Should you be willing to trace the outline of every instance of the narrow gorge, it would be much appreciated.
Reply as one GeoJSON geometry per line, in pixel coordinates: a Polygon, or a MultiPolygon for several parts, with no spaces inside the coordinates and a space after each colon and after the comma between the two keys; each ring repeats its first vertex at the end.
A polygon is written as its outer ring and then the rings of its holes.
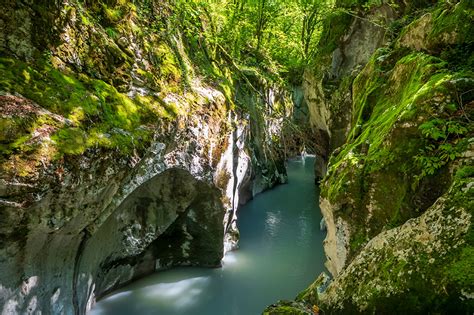
{"type": "MultiPolygon", "coordinates": [[[[285,300],[264,302],[260,314],[472,314],[474,310],[474,238],[472,230],[474,196],[474,3],[470,0],[232,0],[2,0],[0,8],[0,314],[87,314],[96,311],[101,299],[129,285],[181,268],[207,267],[210,273],[225,272],[225,258],[246,254],[243,247],[259,239],[248,238],[254,231],[273,238],[272,230],[262,229],[255,207],[281,213],[288,236],[309,235],[302,247],[290,244],[279,260],[295,261],[295,274],[308,275],[297,290],[287,281],[288,271],[257,257],[273,245],[264,243],[247,262],[256,274],[270,270],[276,284],[261,287],[252,276],[236,291],[245,297],[245,286],[263,291],[290,294],[285,300]],[[310,179],[299,182],[286,167],[291,159],[312,155],[310,179]],[[324,247],[311,241],[320,229],[325,233],[324,247]],[[304,216],[289,213],[292,206],[306,211],[304,216]],[[310,198],[308,209],[297,203],[310,198]],[[326,270],[318,265],[323,256],[326,270]]],[[[254,309],[226,307],[217,313],[206,306],[186,314],[247,314],[254,309]]],[[[222,291],[232,291],[234,281],[220,283],[222,291]]],[[[224,294],[218,300],[207,302],[227,306],[224,294]]],[[[181,290],[179,298],[190,297],[192,290],[181,290]]],[[[169,287],[160,285],[158,294],[165,295],[169,287]]]]}

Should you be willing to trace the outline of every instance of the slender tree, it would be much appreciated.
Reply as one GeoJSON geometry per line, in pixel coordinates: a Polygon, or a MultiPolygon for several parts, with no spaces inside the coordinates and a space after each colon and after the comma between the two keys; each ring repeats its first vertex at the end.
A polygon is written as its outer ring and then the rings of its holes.
{"type": "Polygon", "coordinates": [[[315,33],[320,25],[324,17],[324,14],[328,11],[327,1],[323,0],[299,0],[300,8],[303,16],[301,28],[301,44],[303,55],[306,62],[310,58],[314,52],[313,50],[315,38],[315,33]]]}

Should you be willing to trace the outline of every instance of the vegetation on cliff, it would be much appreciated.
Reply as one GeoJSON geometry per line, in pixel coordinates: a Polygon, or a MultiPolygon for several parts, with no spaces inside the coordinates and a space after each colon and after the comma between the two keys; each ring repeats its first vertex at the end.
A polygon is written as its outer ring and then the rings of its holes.
{"type": "MultiPolygon", "coordinates": [[[[64,6],[46,6],[36,5],[32,7],[19,3],[15,9],[8,8],[0,14],[6,25],[5,38],[1,43],[7,57],[2,57],[0,65],[2,105],[19,108],[19,104],[9,99],[10,95],[27,98],[59,118],[55,120],[48,114],[37,115],[25,113],[22,118],[12,118],[8,111],[2,113],[1,159],[4,171],[10,172],[16,169],[19,176],[31,175],[40,159],[51,161],[61,159],[64,154],[79,155],[90,149],[99,148],[115,150],[125,155],[138,154],[148,147],[157,130],[168,129],[169,122],[201,108],[200,86],[208,85],[221,91],[226,96],[228,109],[250,115],[251,137],[257,142],[270,127],[264,117],[283,118],[288,134],[284,141],[291,141],[291,132],[298,133],[300,138],[310,138],[288,119],[292,111],[290,90],[293,84],[298,84],[302,69],[312,58],[317,48],[316,43],[323,19],[331,4],[326,1],[181,1],[142,1],[134,2],[118,1],[73,1],[64,6]],[[38,130],[44,130],[42,141],[33,141],[38,130]],[[21,27],[14,28],[18,20],[26,21],[21,27]],[[39,142],[48,142],[47,148],[39,142]]],[[[270,151],[289,150],[277,136],[251,147],[259,160],[266,158],[270,151]]]]}
{"type": "Polygon", "coordinates": [[[327,119],[316,119],[314,124],[330,134],[330,156],[327,176],[323,179],[321,196],[323,211],[332,224],[328,263],[335,278],[324,293],[318,295],[318,286],[309,288],[303,295],[311,297],[299,301],[308,306],[316,304],[328,313],[390,313],[397,312],[424,313],[429,312],[468,313],[473,311],[471,274],[472,264],[472,178],[471,174],[474,127],[474,116],[473,29],[474,9],[470,1],[419,1],[411,3],[338,1],[342,16],[348,7],[352,10],[344,24],[330,18],[326,23],[319,45],[324,47],[316,57],[321,64],[315,66],[309,79],[318,78],[313,86],[320,89],[313,98],[327,119]],[[370,28],[369,24],[375,25],[383,37],[372,52],[369,47],[371,39],[356,35],[370,28]],[[338,24],[341,28],[330,27],[338,24]]]}
{"type": "MultiPolygon", "coordinates": [[[[0,160],[3,182],[32,188],[31,182],[17,184],[18,178],[36,180],[51,163],[58,164],[52,172],[61,182],[64,161],[103,150],[125,158],[132,169],[157,138],[176,137],[180,126],[190,126],[193,116],[215,118],[225,131],[237,130],[235,116],[249,125],[246,146],[252,163],[269,184],[279,181],[285,156],[308,146],[322,160],[318,175],[324,175],[321,194],[330,238],[328,255],[335,280],[320,297],[314,284],[295,301],[273,306],[266,313],[312,314],[321,307],[326,312],[473,312],[472,170],[474,126],[474,9],[471,0],[436,1],[328,0],[203,0],[137,1],[113,0],[96,1],[74,0],[66,4],[11,2],[0,14],[0,50],[0,160]],[[293,108],[292,91],[303,84],[305,96],[311,118],[302,118],[300,126],[292,121],[293,108]]],[[[1,203],[15,209],[23,207],[22,194],[12,188],[1,203]]],[[[219,139],[217,144],[202,151],[214,159],[211,163],[214,168],[228,140],[219,139]]],[[[226,173],[215,181],[225,187],[229,177],[226,173]]],[[[28,217],[10,216],[27,227],[28,217]]]]}
{"type": "MultiPolygon", "coordinates": [[[[343,205],[347,211],[341,210],[348,220],[359,220],[360,224],[353,224],[353,228],[360,226],[362,230],[352,230],[356,242],[362,238],[368,240],[380,232],[381,228],[398,226],[412,216],[417,216],[436,200],[450,181],[445,168],[462,156],[469,147],[474,130],[472,126],[472,88],[474,77],[469,62],[461,67],[450,62],[453,52],[451,47],[443,48],[443,43],[438,42],[438,54],[426,50],[412,51],[417,42],[410,43],[407,38],[417,20],[402,30],[400,40],[375,52],[365,67],[352,82],[352,110],[351,129],[347,136],[347,141],[330,160],[330,167],[322,195],[332,203],[343,205]],[[388,180],[392,181],[390,187],[385,184],[388,180]],[[369,211],[356,211],[365,207],[369,211]]],[[[473,29],[463,27],[455,32],[449,26],[444,26],[444,33],[439,33],[440,25],[451,25],[454,16],[466,15],[466,1],[455,5],[440,4],[433,12],[433,28],[423,30],[429,34],[426,38],[449,37],[444,41],[456,43],[458,49],[471,45],[473,29]],[[443,12],[445,22],[435,16],[443,12]]],[[[354,243],[351,248],[356,251],[361,244],[354,243]]]]}

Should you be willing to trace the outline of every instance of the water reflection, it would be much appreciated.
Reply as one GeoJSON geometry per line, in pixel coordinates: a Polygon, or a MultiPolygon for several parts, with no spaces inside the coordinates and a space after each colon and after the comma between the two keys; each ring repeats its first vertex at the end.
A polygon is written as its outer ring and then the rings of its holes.
{"type": "Polygon", "coordinates": [[[163,283],[143,288],[143,297],[154,301],[158,303],[162,302],[169,304],[169,307],[176,310],[183,309],[193,305],[198,299],[200,294],[206,289],[210,280],[208,276],[206,277],[199,277],[188,279],[186,279],[172,283],[163,283]]]}
{"type": "Polygon", "coordinates": [[[274,237],[278,234],[279,227],[281,222],[281,213],[267,212],[266,215],[265,226],[265,230],[268,234],[269,236],[274,237]]]}
{"type": "Polygon", "coordinates": [[[312,238],[311,240],[312,226],[312,222],[308,218],[306,215],[303,214],[298,217],[298,227],[299,231],[298,238],[298,243],[305,247],[311,244],[312,238]]]}
{"type": "Polygon", "coordinates": [[[101,314],[128,315],[136,314],[183,315],[250,315],[259,314],[268,305],[280,299],[290,299],[311,283],[324,268],[325,257],[323,253],[322,242],[325,235],[318,229],[321,217],[316,201],[318,197],[314,184],[313,169],[314,160],[307,159],[305,165],[299,160],[290,162],[288,167],[289,184],[279,186],[272,190],[258,196],[239,211],[239,226],[241,237],[239,250],[227,254],[220,269],[178,268],[155,274],[134,283],[118,293],[99,302],[92,311],[93,315],[101,314]]]}

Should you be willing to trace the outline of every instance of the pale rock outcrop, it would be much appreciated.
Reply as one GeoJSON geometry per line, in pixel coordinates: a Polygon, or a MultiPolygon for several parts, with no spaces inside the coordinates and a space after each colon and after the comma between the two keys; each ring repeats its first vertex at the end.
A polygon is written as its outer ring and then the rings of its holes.
{"type": "Polygon", "coordinates": [[[457,183],[429,209],[419,217],[408,221],[401,226],[381,233],[371,240],[320,296],[320,303],[329,313],[344,313],[344,309],[349,307],[356,312],[392,312],[396,310],[400,312],[424,312],[430,310],[429,302],[434,303],[436,294],[453,296],[453,305],[445,305],[446,309],[457,310],[456,299],[466,300],[473,292],[459,292],[459,288],[453,287],[450,271],[450,264],[456,263],[452,256],[453,252],[462,247],[466,241],[466,235],[472,224],[472,200],[466,199],[474,193],[471,180],[457,183]],[[407,298],[413,293],[425,298],[427,304],[407,298]],[[398,303],[397,299],[405,297],[405,303],[398,303]],[[446,291],[449,286],[451,291],[446,291]]]}

